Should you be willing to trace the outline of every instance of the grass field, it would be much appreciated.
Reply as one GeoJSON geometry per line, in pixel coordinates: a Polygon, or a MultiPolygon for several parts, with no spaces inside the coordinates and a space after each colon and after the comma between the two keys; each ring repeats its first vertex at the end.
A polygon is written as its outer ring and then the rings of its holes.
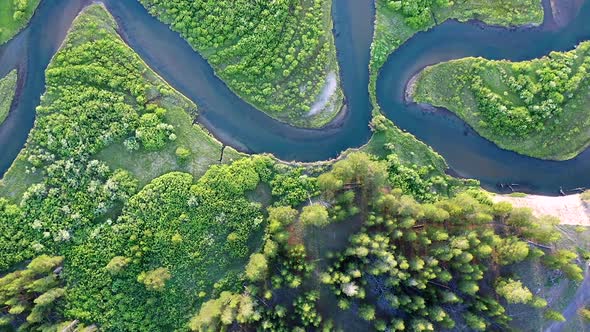
{"type": "MultiPolygon", "coordinates": [[[[195,108],[193,103],[179,94],[174,97],[161,100],[159,104],[168,110],[165,116],[166,122],[174,126],[177,137],[176,141],[168,144],[163,150],[152,152],[142,150],[130,152],[120,142],[110,146],[98,153],[97,158],[104,161],[113,168],[122,168],[130,171],[139,179],[141,187],[151,180],[169,171],[181,171],[189,173],[198,179],[213,164],[220,163],[222,144],[197,124],[193,124],[193,120],[187,111],[195,108]],[[175,152],[178,147],[183,147],[191,150],[191,155],[187,160],[179,161],[175,152]]],[[[245,156],[230,147],[224,147],[223,161],[227,162],[245,156]]]]}
{"type": "Polygon", "coordinates": [[[4,121],[9,113],[14,96],[17,82],[17,74],[16,70],[12,70],[6,77],[0,79],[0,126],[4,121]]]}
{"type": "Polygon", "coordinates": [[[425,144],[419,141],[410,133],[403,132],[393,124],[390,120],[380,117],[383,122],[378,127],[369,141],[361,150],[368,153],[375,155],[381,158],[385,158],[388,154],[395,153],[403,161],[408,164],[415,164],[421,166],[433,166],[436,171],[437,175],[442,175],[448,167],[443,157],[438,154],[425,144]]]}
{"type": "Polygon", "coordinates": [[[455,1],[451,7],[437,8],[434,14],[437,21],[441,22],[447,19],[457,19],[460,21],[466,21],[472,19],[476,19],[491,25],[510,26],[526,25],[531,24],[536,25],[542,23],[543,19],[543,11],[541,1],[537,0],[469,0],[465,1],[455,1]]]}
{"type": "Polygon", "coordinates": [[[41,0],[0,0],[0,45],[8,41],[22,29],[28,22],[41,0]],[[18,2],[26,5],[19,10],[15,4],[18,2]],[[18,11],[20,14],[14,14],[18,11]]]}

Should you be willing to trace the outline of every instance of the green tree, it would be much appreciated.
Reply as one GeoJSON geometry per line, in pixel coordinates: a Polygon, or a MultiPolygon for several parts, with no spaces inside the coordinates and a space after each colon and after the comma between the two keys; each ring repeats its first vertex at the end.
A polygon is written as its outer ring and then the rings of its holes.
{"type": "Polygon", "coordinates": [[[192,317],[189,323],[189,328],[194,331],[212,331],[223,330],[222,326],[228,326],[235,322],[242,323],[246,323],[254,318],[254,304],[250,296],[243,294],[234,294],[230,292],[223,291],[218,298],[210,300],[204,303],[197,314],[192,317]]]}
{"type": "Polygon", "coordinates": [[[550,310],[545,311],[544,315],[545,319],[558,322],[565,322],[566,320],[564,316],[559,312],[554,310],[548,309],[550,310]]]}
{"type": "Polygon", "coordinates": [[[166,283],[172,276],[167,268],[161,267],[156,269],[145,272],[143,272],[138,276],[137,280],[145,285],[148,290],[158,291],[162,291],[165,287],[166,283]]]}
{"type": "Polygon", "coordinates": [[[523,304],[531,302],[533,299],[533,295],[530,290],[526,287],[522,285],[521,281],[517,281],[510,279],[502,279],[498,281],[496,287],[496,291],[498,294],[506,299],[508,303],[518,303],[523,304]]]}
{"type": "Polygon", "coordinates": [[[590,322],[590,309],[585,307],[583,307],[578,310],[578,312],[579,316],[584,320],[587,322],[590,322]]]}
{"type": "Polygon", "coordinates": [[[24,330],[35,330],[40,329],[44,326],[56,324],[60,319],[60,311],[63,307],[62,299],[66,294],[66,290],[60,277],[60,273],[63,257],[42,255],[35,258],[23,269],[9,273],[0,278],[0,302],[5,306],[0,309],[0,328],[12,325],[17,326],[24,330]]]}
{"type": "Polygon", "coordinates": [[[527,243],[519,240],[514,237],[510,237],[500,240],[496,247],[497,252],[498,256],[498,263],[505,265],[512,264],[524,260],[529,254],[529,247],[527,243]]]}
{"type": "Polygon", "coordinates": [[[182,146],[178,146],[175,152],[175,153],[177,157],[180,162],[185,162],[189,159],[191,155],[191,151],[189,149],[182,146]]]}
{"type": "Polygon", "coordinates": [[[128,258],[123,256],[114,256],[109,262],[106,267],[106,268],[111,274],[115,275],[121,272],[131,261],[132,260],[128,258]]]}
{"type": "Polygon", "coordinates": [[[375,310],[373,306],[371,305],[364,305],[359,308],[359,315],[363,320],[370,321],[374,320],[376,316],[375,315],[375,310]]]}
{"type": "Polygon", "coordinates": [[[265,279],[268,273],[268,264],[265,255],[258,253],[256,253],[251,255],[245,271],[246,275],[250,281],[260,281],[265,279]]]}
{"type": "Polygon", "coordinates": [[[552,269],[560,270],[569,278],[573,280],[579,281],[583,280],[583,271],[574,261],[578,256],[576,253],[569,250],[563,249],[559,249],[554,253],[543,257],[542,262],[547,266],[552,269]]]}
{"type": "Polygon", "coordinates": [[[487,325],[484,319],[472,313],[468,312],[464,314],[463,315],[463,316],[466,322],[469,327],[476,331],[485,331],[487,327],[487,325]]]}
{"type": "Polygon", "coordinates": [[[323,205],[317,204],[313,204],[304,207],[301,213],[300,218],[301,222],[305,225],[312,225],[320,227],[323,227],[329,224],[329,215],[327,209],[323,205]]]}
{"type": "Polygon", "coordinates": [[[343,187],[343,181],[337,178],[334,174],[329,172],[330,173],[325,173],[320,175],[317,180],[319,186],[325,196],[330,199],[334,197],[335,193],[343,187]]]}

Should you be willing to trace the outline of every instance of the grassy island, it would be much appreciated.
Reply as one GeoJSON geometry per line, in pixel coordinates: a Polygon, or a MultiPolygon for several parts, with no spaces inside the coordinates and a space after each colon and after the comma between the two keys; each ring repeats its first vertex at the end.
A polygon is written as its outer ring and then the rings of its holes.
{"type": "Polygon", "coordinates": [[[339,82],[339,72],[332,31],[331,0],[248,1],[244,0],[196,1],[183,0],[179,1],[141,0],[151,13],[180,33],[188,42],[210,62],[219,77],[223,79],[229,87],[245,100],[274,118],[297,126],[310,127],[320,127],[331,121],[340,110],[343,103],[343,96],[339,82]]]}
{"type": "Polygon", "coordinates": [[[0,79],[0,125],[4,122],[10,111],[11,105],[14,98],[16,88],[17,80],[17,71],[13,70],[5,77],[0,79]]]}
{"type": "Polygon", "coordinates": [[[543,58],[523,62],[491,61],[479,58],[468,58],[435,65],[424,70],[418,78],[414,90],[414,101],[447,108],[463,119],[479,133],[499,146],[526,155],[542,159],[563,160],[573,158],[590,144],[590,118],[587,113],[590,97],[589,82],[587,70],[590,64],[590,42],[583,42],[575,49],[568,52],[554,52],[543,58]]]}
{"type": "Polygon", "coordinates": [[[22,29],[28,22],[32,16],[40,1],[41,0],[0,0],[0,45],[8,41],[22,29]]]}

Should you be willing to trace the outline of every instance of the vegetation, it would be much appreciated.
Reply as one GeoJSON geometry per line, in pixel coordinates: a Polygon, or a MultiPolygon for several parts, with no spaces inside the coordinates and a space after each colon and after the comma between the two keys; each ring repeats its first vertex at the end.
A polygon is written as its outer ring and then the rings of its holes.
{"type": "Polygon", "coordinates": [[[547,310],[544,316],[547,320],[552,321],[562,322],[566,321],[565,317],[559,312],[552,310],[547,310]]]}
{"type": "Polygon", "coordinates": [[[469,58],[447,62],[430,67],[423,71],[416,84],[414,98],[418,102],[428,103],[447,108],[469,123],[477,132],[499,145],[500,147],[538,158],[561,160],[572,158],[588,146],[590,139],[587,134],[590,123],[585,111],[589,96],[587,68],[590,63],[590,43],[584,42],[570,52],[553,52],[549,55],[539,59],[517,63],[506,61],[490,61],[479,58],[469,58]]]}
{"type": "Polygon", "coordinates": [[[408,133],[403,132],[390,121],[382,115],[376,94],[377,77],[380,69],[384,64],[390,54],[417,32],[428,29],[448,19],[466,20],[475,18],[490,24],[504,25],[541,24],[543,17],[543,12],[540,0],[513,0],[491,1],[470,0],[466,1],[428,0],[413,1],[405,0],[375,0],[376,12],[374,34],[371,49],[369,90],[371,102],[373,106],[373,119],[371,124],[374,134],[369,143],[363,150],[380,156],[387,155],[393,151],[404,166],[434,168],[436,175],[443,175],[447,165],[443,158],[427,146],[408,133]]]}
{"type": "Polygon", "coordinates": [[[376,17],[374,39],[372,47],[371,72],[376,78],[377,73],[392,52],[417,32],[426,30],[448,19],[457,19],[461,21],[472,19],[478,19],[488,24],[507,26],[512,26],[530,24],[540,24],[543,20],[543,9],[540,0],[502,0],[498,1],[476,0],[459,1],[439,0],[376,0],[376,17]]]}
{"type": "MultiPolygon", "coordinates": [[[[42,181],[45,166],[57,160],[70,159],[81,160],[95,159],[105,162],[112,169],[123,168],[130,171],[139,181],[142,186],[154,178],[172,170],[188,172],[196,176],[202,175],[210,165],[219,162],[222,145],[198,125],[193,125],[197,110],[196,105],[177,92],[153,72],[116,34],[114,20],[104,11],[93,6],[76,20],[63,48],[58,52],[47,70],[47,91],[42,98],[35,127],[31,133],[26,147],[0,182],[0,194],[18,202],[30,185],[42,181]],[[190,147],[191,153],[180,158],[175,154],[178,147],[190,147]]],[[[241,155],[228,146],[223,152],[224,162],[239,158],[241,155]]]]}
{"type": "Polygon", "coordinates": [[[21,322],[20,329],[25,330],[55,329],[63,323],[53,320],[55,313],[63,303],[62,299],[65,293],[65,289],[61,287],[60,273],[63,257],[51,257],[43,255],[32,260],[24,269],[7,274],[0,279],[0,303],[5,305],[1,312],[0,327],[5,328],[14,323],[21,322]]]}
{"type": "Polygon", "coordinates": [[[305,225],[312,225],[320,227],[325,226],[329,223],[329,215],[327,209],[322,205],[318,204],[309,205],[304,207],[301,214],[300,219],[301,217],[301,222],[305,225]]]}
{"type": "Polygon", "coordinates": [[[331,0],[316,0],[256,1],[197,1],[141,0],[151,13],[170,25],[184,37],[194,48],[205,56],[228,86],[244,99],[271,116],[294,125],[309,127],[319,127],[328,123],[339,111],[343,101],[342,93],[338,87],[324,109],[315,115],[310,115],[310,110],[325,86],[329,85],[329,77],[339,73],[331,27],[331,0]]]}
{"type": "MultiPolygon", "coordinates": [[[[64,321],[95,323],[107,330],[147,329],[159,330],[185,326],[194,304],[210,293],[213,285],[235,285],[236,278],[229,277],[233,269],[242,270],[262,220],[260,206],[246,199],[246,191],[254,190],[260,181],[270,182],[270,159],[263,157],[241,161],[232,166],[215,166],[194,185],[192,174],[172,172],[150,182],[150,178],[182,166],[201,176],[210,164],[218,163],[221,146],[199,128],[191,126],[192,120],[185,109],[194,111],[194,106],[158,78],[117,36],[114,21],[100,5],[94,5],[87,8],[75,21],[63,48],[57,53],[47,71],[47,90],[38,109],[38,116],[25,148],[3,180],[3,191],[14,194],[0,198],[0,271],[13,270],[20,262],[45,254],[66,257],[59,279],[64,291],[55,312],[38,311],[51,325],[64,321]],[[129,171],[111,168],[108,164],[94,158],[114,146],[124,147],[127,160],[147,156],[170,156],[176,166],[158,165],[158,169],[138,174],[141,182],[129,171]],[[161,320],[152,303],[159,297],[170,303],[166,320],[161,320]],[[176,148],[198,142],[190,147],[195,155],[180,154],[186,159],[176,165],[176,148]],[[145,182],[150,183],[138,194],[137,189],[145,182]],[[178,128],[168,122],[180,121],[178,128]],[[205,155],[210,150],[216,150],[212,156],[205,155]],[[22,173],[27,181],[18,181],[22,173]]],[[[10,324],[28,329],[19,315],[10,324]]],[[[106,161],[116,160],[117,155],[109,155],[106,161]]],[[[225,149],[228,155],[236,155],[229,149],[225,149]]]]}
{"type": "Polygon", "coordinates": [[[574,251],[554,245],[561,233],[555,231],[558,219],[534,216],[529,209],[515,208],[505,202],[496,204],[471,181],[456,180],[444,174],[445,161],[423,144],[398,129],[381,115],[370,123],[376,135],[362,152],[351,152],[330,165],[297,167],[283,164],[265,155],[245,157],[229,163],[219,163],[220,145],[198,127],[194,127],[188,112],[197,108],[157,77],[116,35],[114,21],[101,5],[91,5],[77,18],[65,42],[47,70],[47,87],[26,147],[4,179],[0,203],[0,328],[27,331],[178,331],[257,330],[290,331],[351,329],[362,330],[508,329],[510,317],[505,310],[513,305],[527,306],[551,320],[563,320],[558,308],[544,299],[514,267],[529,262],[547,274],[579,281],[583,275],[578,262],[588,257],[585,250],[574,251]]]}
{"type": "MultiPolygon", "coordinates": [[[[380,70],[391,53],[410,38],[417,32],[426,30],[449,19],[457,19],[461,21],[472,19],[478,19],[488,24],[507,26],[530,24],[540,24],[543,19],[543,10],[540,0],[501,0],[497,1],[477,0],[456,1],[442,0],[375,0],[376,11],[373,40],[371,47],[371,57],[369,66],[370,74],[369,89],[374,117],[381,114],[376,95],[377,78],[380,70]]],[[[401,136],[406,135],[393,125],[388,131],[389,135],[401,136]]],[[[419,143],[412,143],[418,151],[423,150],[419,143]]],[[[412,148],[407,151],[414,152],[412,148]]],[[[408,137],[403,140],[408,142],[408,137]]],[[[436,157],[430,156],[430,160],[436,157]]]]}
{"type": "Polygon", "coordinates": [[[448,167],[445,160],[430,147],[418,140],[411,133],[403,132],[384,116],[380,114],[375,114],[370,125],[374,133],[368,144],[361,148],[362,151],[388,161],[391,181],[401,188],[406,194],[411,195],[422,201],[427,201],[439,196],[452,196],[458,191],[462,190],[466,187],[479,187],[479,182],[475,180],[463,180],[452,177],[445,173],[448,167]]]}
{"type": "Polygon", "coordinates": [[[12,103],[15,93],[17,81],[17,73],[15,69],[6,76],[0,80],[0,125],[4,122],[10,111],[12,103]]]}
{"type": "Polygon", "coordinates": [[[8,41],[24,27],[32,16],[40,1],[41,0],[0,0],[0,45],[8,41]]]}
{"type": "MultiPolygon", "coordinates": [[[[505,308],[512,304],[524,304],[544,313],[547,319],[560,320],[561,313],[546,308],[549,304],[521,282],[511,267],[523,261],[538,261],[541,255],[549,270],[557,267],[556,261],[574,265],[572,251],[551,250],[550,245],[559,239],[552,218],[535,218],[528,209],[513,208],[507,203],[493,204],[488,196],[477,190],[467,190],[451,198],[437,197],[435,203],[420,203],[392,184],[387,161],[374,159],[363,153],[352,153],[318,178],[322,198],[329,207],[326,211],[331,222],[338,223],[337,228],[348,228],[347,224],[359,220],[361,224],[342,245],[320,244],[331,251],[314,248],[314,244],[300,239],[299,224],[307,225],[303,236],[327,229],[330,225],[313,223],[320,205],[308,205],[300,211],[288,206],[269,207],[264,249],[251,256],[246,272],[248,280],[244,289],[234,293],[224,293],[204,304],[191,321],[191,329],[197,331],[222,330],[237,326],[281,331],[292,330],[330,330],[368,324],[379,331],[408,329],[426,331],[459,328],[473,330],[508,329],[510,320],[505,308]],[[318,294],[327,287],[334,296],[326,293],[330,300],[322,301],[318,294]],[[343,312],[347,320],[337,322],[338,312],[343,312]],[[319,274],[321,283],[314,282],[319,274]]],[[[324,243],[328,233],[319,236],[324,243]]]]}
{"type": "Polygon", "coordinates": [[[260,176],[268,172],[268,158],[256,158],[241,160],[229,166],[212,167],[195,185],[190,174],[174,172],[155,179],[126,203],[120,216],[115,220],[96,225],[84,242],[72,249],[67,267],[69,287],[67,314],[92,320],[106,330],[167,330],[181,328],[187,324],[189,315],[193,313],[196,304],[201,302],[202,298],[216,293],[217,288],[239,289],[239,280],[234,275],[243,269],[263,219],[259,205],[246,200],[245,191],[254,189],[260,180],[260,176]],[[125,257],[124,264],[117,264],[111,261],[117,257],[125,257]],[[151,304],[154,300],[166,305],[155,307],[151,304]],[[116,284],[116,291],[103,295],[116,284]],[[113,270],[113,266],[122,266],[113,270]]]}

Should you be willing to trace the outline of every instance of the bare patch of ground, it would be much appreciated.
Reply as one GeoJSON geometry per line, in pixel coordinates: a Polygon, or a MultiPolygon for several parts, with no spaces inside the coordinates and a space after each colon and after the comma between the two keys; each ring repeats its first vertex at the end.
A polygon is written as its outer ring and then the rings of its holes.
{"type": "Polygon", "coordinates": [[[555,197],[533,195],[529,195],[522,197],[513,197],[505,195],[497,195],[493,196],[493,200],[497,202],[504,201],[511,202],[514,206],[531,208],[534,214],[538,216],[545,215],[551,215],[559,218],[561,224],[568,225],[573,225],[590,226],[590,212],[587,205],[581,198],[579,194],[575,195],[555,197]]]}

